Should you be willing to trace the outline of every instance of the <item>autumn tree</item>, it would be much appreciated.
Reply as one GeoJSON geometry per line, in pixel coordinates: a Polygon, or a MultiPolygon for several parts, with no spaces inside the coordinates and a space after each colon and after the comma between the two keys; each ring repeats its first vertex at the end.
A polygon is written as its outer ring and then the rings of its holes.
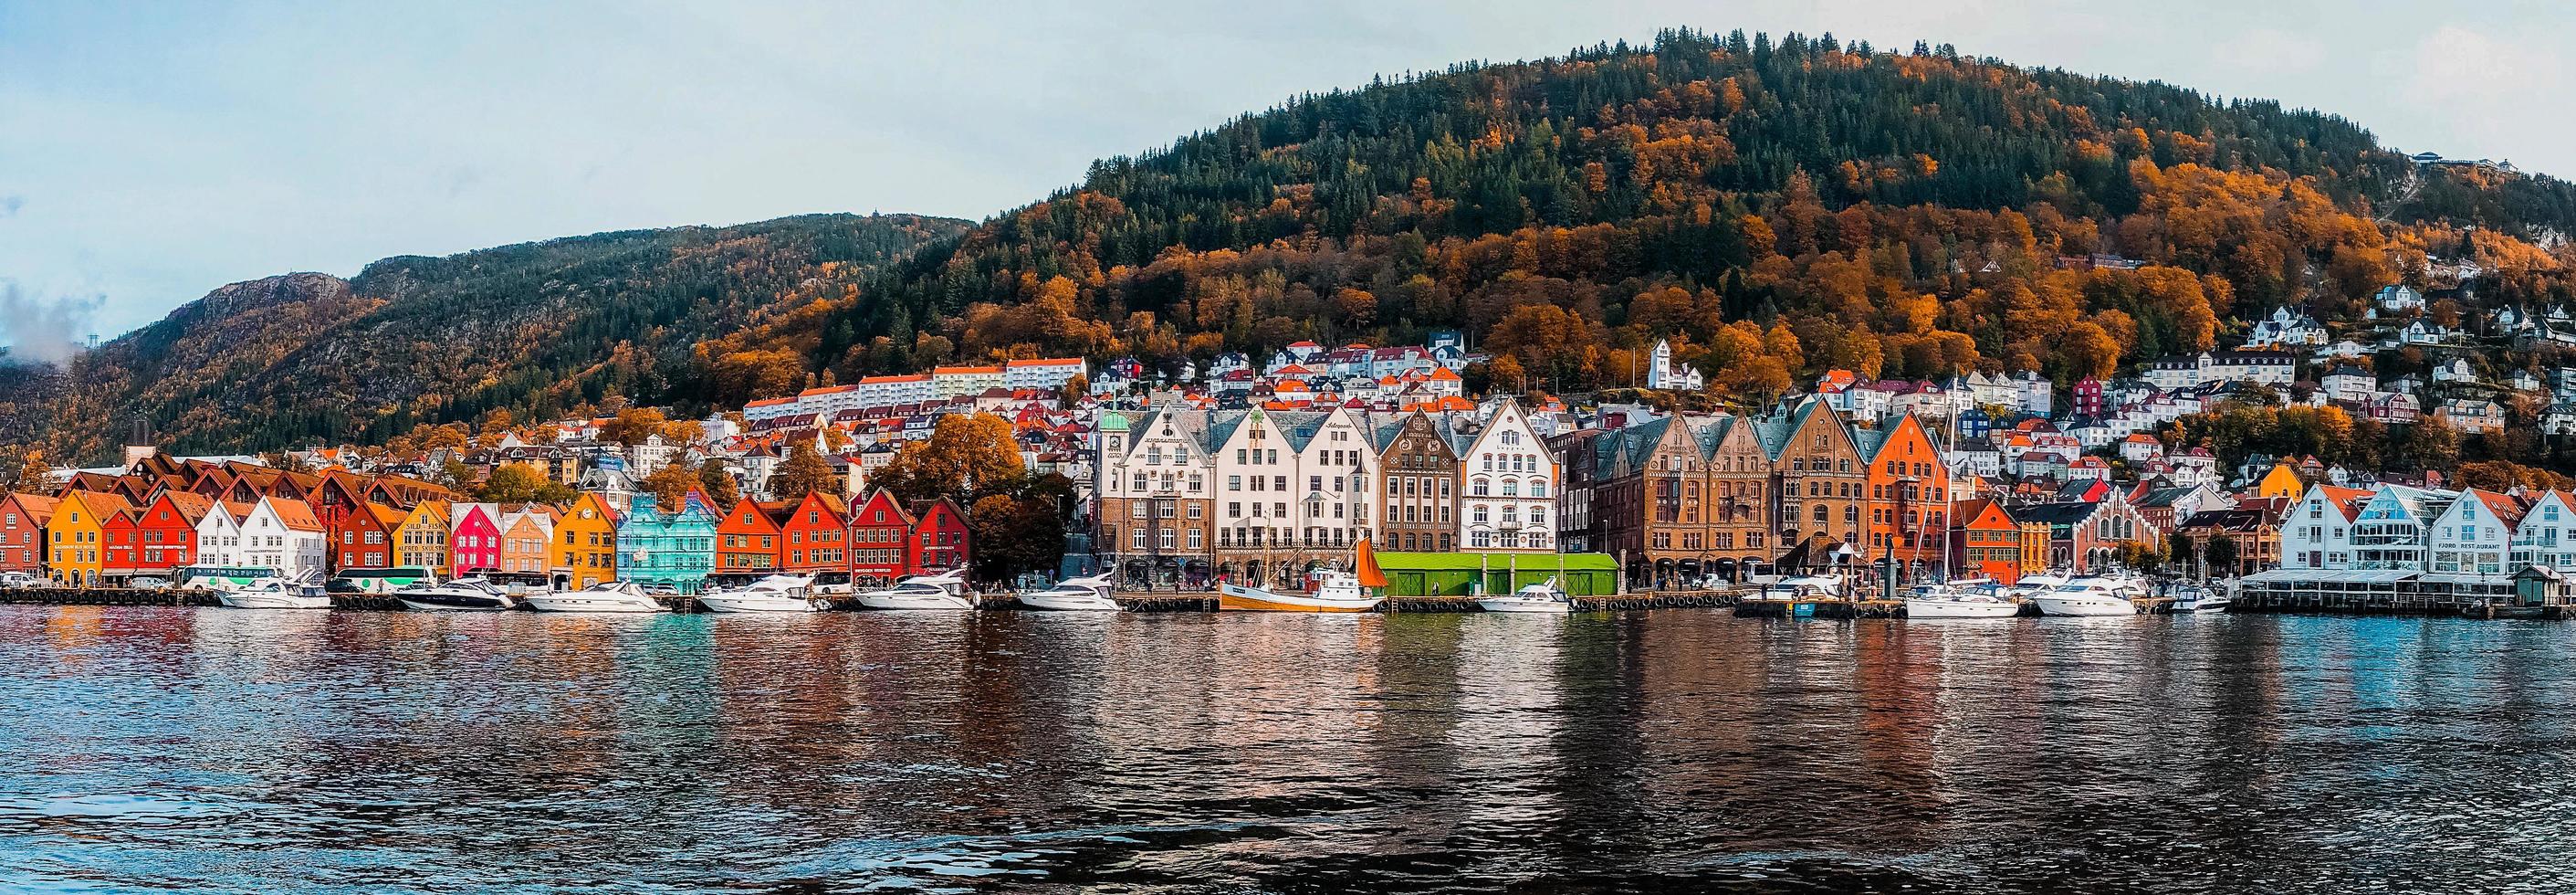
{"type": "Polygon", "coordinates": [[[839,493],[843,485],[828,463],[811,445],[800,441],[791,448],[789,456],[770,474],[766,489],[775,499],[796,500],[814,492],[839,493]]]}
{"type": "Polygon", "coordinates": [[[740,490],[735,478],[722,459],[709,458],[696,470],[698,485],[719,512],[734,505],[740,498],[740,490]]]}
{"type": "Polygon", "coordinates": [[[661,434],[668,422],[663,411],[655,408],[644,407],[640,408],[628,408],[620,411],[601,427],[600,437],[604,440],[632,447],[643,444],[648,438],[661,434]]]}
{"type": "Polygon", "coordinates": [[[515,504],[534,502],[563,505],[579,496],[575,490],[552,479],[536,466],[525,463],[508,463],[495,468],[474,492],[484,502],[515,504]]]}
{"type": "Polygon", "coordinates": [[[657,505],[664,512],[676,512],[688,491],[700,484],[699,475],[679,464],[663,464],[639,483],[640,490],[654,496],[657,505]]]}
{"type": "Polygon", "coordinates": [[[1010,422],[990,414],[950,414],[939,418],[929,439],[904,445],[888,463],[871,476],[871,482],[909,503],[948,497],[970,507],[979,496],[1006,489],[1026,475],[1010,422]]]}

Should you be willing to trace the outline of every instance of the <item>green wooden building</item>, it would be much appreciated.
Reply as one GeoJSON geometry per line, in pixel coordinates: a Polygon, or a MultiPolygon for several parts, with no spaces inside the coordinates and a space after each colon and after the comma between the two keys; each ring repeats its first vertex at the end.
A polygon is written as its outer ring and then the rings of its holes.
{"type": "Polygon", "coordinates": [[[1573,596],[1609,595],[1617,592],[1617,562],[1608,554],[1586,553],[1453,552],[1449,553],[1382,552],[1374,554],[1388,581],[1388,597],[1466,597],[1510,591],[1554,577],[1560,589],[1573,596]]]}
{"type": "Polygon", "coordinates": [[[690,489],[676,512],[659,511],[651,494],[636,494],[628,512],[620,518],[616,535],[618,579],[642,584],[671,584],[682,593],[697,593],[713,569],[717,514],[696,489],[690,489]]]}

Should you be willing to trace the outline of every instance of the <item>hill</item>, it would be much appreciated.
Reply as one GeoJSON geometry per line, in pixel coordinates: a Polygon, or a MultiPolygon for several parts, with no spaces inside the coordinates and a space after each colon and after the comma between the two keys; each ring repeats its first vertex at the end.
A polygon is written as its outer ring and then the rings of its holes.
{"type": "Polygon", "coordinates": [[[871,277],[870,301],[717,339],[707,356],[785,350],[845,378],[958,357],[1038,353],[1131,354],[1166,367],[1232,350],[1264,352],[1297,339],[1395,341],[1454,326],[1506,357],[1490,372],[1504,384],[1567,389],[1629,384],[1640,347],[1671,337],[1727,391],[1754,396],[1829,367],[1887,376],[1930,376],[1961,368],[2037,368],[2063,381],[2168,353],[2200,349],[2277,304],[2303,305],[2328,320],[2358,320],[2363,299],[2388,282],[2438,287],[2462,259],[2483,269],[2465,295],[2485,304],[2554,301],[2571,294],[2565,246],[2576,203],[2567,182],[2481,169],[2419,166],[2343,118],[2168,86],[2017,67],[1920,45],[1900,54],[1820,39],[1670,32],[1650,46],[1600,46],[1533,63],[1459,65],[1442,73],[1301,98],[1137,157],[1099,161],[1081,185],[987,222],[871,277]]]}
{"type": "Polygon", "coordinates": [[[1082,184],[976,225],[926,218],[803,217],[733,228],[619,233],[372,265],[352,282],[307,274],[233,285],[82,358],[58,401],[9,400],[66,421],[54,444],[93,458],[126,413],[147,412],[185,449],[256,450],[312,439],[376,441],[425,422],[471,420],[493,409],[546,416],[623,399],[702,409],[789,392],[811,382],[1006,355],[1136,356],[1166,369],[1233,350],[1261,354],[1300,339],[1397,343],[1454,327],[1497,356],[1474,383],[1561,390],[1630,385],[1655,339],[1710,372],[1720,398],[1762,399],[1829,368],[1887,377],[1932,377],[1963,369],[2039,370],[2061,382],[2218,345],[2276,305],[2300,306],[2333,325],[2358,324],[2368,296],[2390,282],[2437,290],[2431,315],[2576,299],[2566,234],[2576,230],[2576,189],[2560,180],[2473,166],[2420,165],[2339,117],[2165,85],[2024,68],[1919,44],[1903,53],[1817,38],[1670,31],[1648,46],[1602,45],[1531,63],[1481,64],[1294,99],[1142,155],[1097,161],[1082,184]]]}
{"type": "Polygon", "coordinates": [[[854,285],[862,272],[965,229],[965,221],[904,215],[815,215],[730,227],[614,232],[488,249],[442,258],[399,256],[369,264],[354,280],[303,272],[229,285],[76,359],[46,411],[56,422],[50,446],[75,458],[97,458],[130,415],[144,413],[182,450],[268,450],[312,439],[378,442],[424,421],[470,420],[491,409],[551,416],[618,397],[647,402],[694,400],[692,344],[854,285]]]}

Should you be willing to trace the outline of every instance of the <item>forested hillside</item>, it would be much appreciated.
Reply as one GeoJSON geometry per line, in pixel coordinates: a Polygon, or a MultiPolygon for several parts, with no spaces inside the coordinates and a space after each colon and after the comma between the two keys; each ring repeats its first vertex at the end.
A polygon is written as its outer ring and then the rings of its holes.
{"type": "Polygon", "coordinates": [[[695,343],[855,282],[866,270],[966,228],[967,221],[912,216],[816,215],[731,227],[619,232],[488,249],[444,258],[396,257],[372,263],[353,280],[307,272],[230,285],[79,358],[68,373],[69,389],[43,408],[58,422],[50,446],[75,457],[98,457],[131,414],[148,414],[179,449],[220,451],[272,449],[312,440],[378,442],[424,421],[467,420],[496,407],[527,417],[560,414],[616,396],[643,402],[692,399],[700,392],[691,348],[695,343]]]}
{"type": "Polygon", "coordinates": [[[2024,69],[1921,46],[1897,54],[1817,39],[1669,32],[1650,47],[1600,47],[1533,64],[1465,65],[1418,79],[1300,98],[1139,157],[1099,161],[1083,185],[995,219],[871,278],[868,302],[851,301],[706,345],[723,398],[756,395],[754,371],[791,355],[846,376],[990,354],[1131,354],[1163,363],[1296,341],[1408,340],[1429,329],[1459,327],[1504,356],[1492,373],[1505,384],[1567,389],[1628,383],[1639,347],[1670,335],[1729,392],[1759,397],[1827,367],[1885,376],[1932,376],[1967,367],[2039,369],[2063,381],[2161,354],[2210,347],[2239,319],[2287,302],[2346,320],[2379,285],[2432,277],[2428,259],[2477,259],[2483,302],[2554,300],[2571,292],[2562,235],[2576,215],[2569,184],[2545,178],[2423,167],[2384,149],[2356,123],[2258,100],[2218,101],[2188,89],[2024,69]],[[2100,253],[2115,264],[2065,263],[2100,253]]]}
{"type": "Polygon", "coordinates": [[[2220,101],[2184,88],[2014,67],[1921,45],[1896,53],[1832,40],[1674,32],[1647,46],[1600,46],[1542,62],[1482,65],[1296,99],[1137,157],[1098,161],[1083,184],[980,224],[908,216],[795,218],[734,228],[617,233],[372,265],[352,282],[308,274],[233,285],[82,358],[59,399],[6,401],[62,420],[52,447],[94,458],[125,414],[146,412],[186,450],[252,450],[317,439],[377,441],[425,422],[472,419],[490,408],[546,416],[618,399],[720,408],[817,382],[1004,355],[1135,356],[1166,367],[1232,350],[1263,352],[1296,340],[1398,342],[1457,327],[1498,358],[1478,373],[1503,386],[1570,390],[1630,384],[1642,350],[1660,336],[1713,375],[1717,397],[1759,400],[1833,367],[1872,376],[1932,377],[1963,369],[2037,369],[2062,382],[2166,354],[2217,346],[2276,304],[2300,305],[2329,322],[2354,320],[2380,285],[2472,286],[2458,294],[2486,306],[2576,299],[2565,236],[2576,219],[2576,190],[2560,180],[2483,169],[2417,166],[2350,121],[2257,100],[2220,101]]]}

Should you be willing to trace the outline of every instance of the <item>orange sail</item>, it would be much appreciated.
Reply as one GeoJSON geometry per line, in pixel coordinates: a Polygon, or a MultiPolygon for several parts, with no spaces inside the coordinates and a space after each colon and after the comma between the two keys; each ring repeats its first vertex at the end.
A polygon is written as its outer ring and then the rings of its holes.
{"type": "Polygon", "coordinates": [[[1369,588],[1381,588],[1388,587],[1389,583],[1378,563],[1368,538],[1364,536],[1356,543],[1354,571],[1360,585],[1369,588]]]}

